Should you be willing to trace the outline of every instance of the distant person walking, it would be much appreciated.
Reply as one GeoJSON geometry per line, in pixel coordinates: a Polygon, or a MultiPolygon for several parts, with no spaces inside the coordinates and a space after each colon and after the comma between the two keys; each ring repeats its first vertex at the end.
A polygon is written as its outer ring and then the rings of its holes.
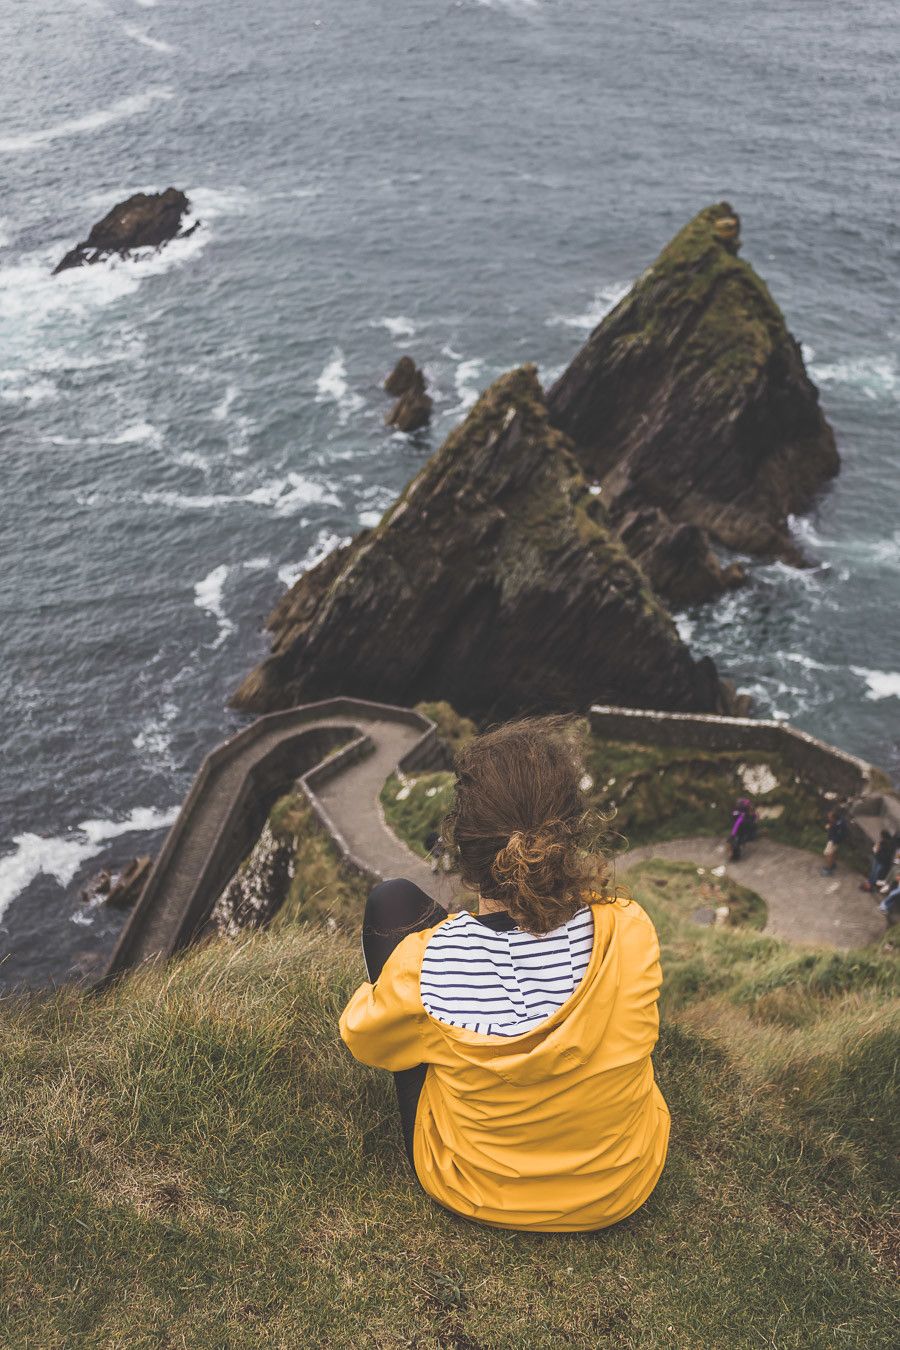
{"type": "Polygon", "coordinates": [[[730,854],[731,860],[735,862],[740,860],[744,844],[756,838],[758,826],[758,815],[750,799],[742,796],[737,802],[732,811],[732,825],[729,838],[730,854]]]}
{"type": "Polygon", "coordinates": [[[885,915],[889,927],[900,921],[900,875],[896,875],[879,905],[879,910],[885,915]]]}
{"type": "Polygon", "coordinates": [[[873,847],[873,855],[868,880],[862,884],[861,889],[871,892],[877,888],[878,884],[886,879],[892,865],[897,845],[897,841],[890,831],[882,829],[880,833],[880,839],[873,847]]]}
{"type": "Polygon", "coordinates": [[[839,849],[846,839],[849,832],[849,828],[844,807],[840,806],[829,811],[825,826],[827,833],[827,840],[824,850],[825,863],[821,870],[824,876],[833,876],[837,869],[837,857],[839,849]]]}

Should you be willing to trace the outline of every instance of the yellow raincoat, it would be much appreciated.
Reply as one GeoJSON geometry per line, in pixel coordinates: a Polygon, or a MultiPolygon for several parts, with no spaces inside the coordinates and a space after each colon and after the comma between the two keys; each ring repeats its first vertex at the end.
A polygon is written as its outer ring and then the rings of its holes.
{"type": "Polygon", "coordinates": [[[651,1053],[658,1037],[659,945],[652,922],[636,901],[593,904],[594,942],[586,975],[563,1005],[535,1029],[516,1036],[485,1035],[437,1021],[424,1008],[420,993],[420,971],[424,952],[436,927],[406,936],[392,952],[376,984],[364,983],[352,996],[340,1019],[340,1035],[355,1057],[367,1064],[396,1072],[425,1062],[429,1067],[418,1105],[414,1137],[415,1169],[422,1186],[439,1203],[471,1219],[505,1228],[552,1231],[590,1230],[608,1226],[630,1215],[648,1198],[662,1171],[668,1144],[669,1112],[654,1080],[651,1053]]]}

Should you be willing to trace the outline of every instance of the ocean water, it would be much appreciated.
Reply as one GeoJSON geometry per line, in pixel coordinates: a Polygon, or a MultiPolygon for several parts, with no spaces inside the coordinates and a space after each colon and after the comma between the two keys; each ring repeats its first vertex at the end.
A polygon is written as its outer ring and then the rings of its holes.
{"type": "Polygon", "coordinates": [[[710,608],[678,616],[683,631],[756,698],[757,707],[900,771],[900,495],[897,470],[900,375],[897,26],[894,0],[807,5],[729,0],[457,0],[236,3],[232,0],[0,0],[5,77],[0,86],[0,607],[2,611],[0,829],[0,980],[43,984],[89,968],[109,950],[123,917],[79,902],[79,885],[102,864],[156,849],[204,753],[239,724],[226,697],[266,649],[261,623],[284,587],[326,550],[376,518],[495,374],[530,359],[549,380],[676,229],[701,206],[724,196],[743,216],[744,252],[768,281],[807,357],[844,456],[841,476],[796,528],[814,567],[753,566],[750,586],[710,608]],[[159,255],[50,277],[51,266],[119,198],[173,184],[189,192],[201,229],[159,255]],[[411,439],[385,430],[381,379],[404,350],[425,365],[437,404],[433,428],[411,439]]]}

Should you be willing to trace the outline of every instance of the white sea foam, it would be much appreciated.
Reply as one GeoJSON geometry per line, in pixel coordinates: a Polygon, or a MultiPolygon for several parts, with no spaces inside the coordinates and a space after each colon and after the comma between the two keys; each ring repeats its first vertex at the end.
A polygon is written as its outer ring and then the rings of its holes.
{"type": "Polygon", "coordinates": [[[142,724],[141,728],[132,740],[132,745],[142,756],[168,767],[174,767],[171,751],[171,745],[173,725],[178,715],[178,705],[169,699],[163,705],[158,716],[150,718],[142,724]]]}
{"type": "Polygon", "coordinates": [[[58,389],[52,381],[44,379],[31,380],[27,383],[23,382],[22,377],[27,376],[28,372],[16,371],[0,371],[0,399],[11,404],[31,404],[50,401],[58,397],[58,389]]]}
{"type": "Polygon", "coordinates": [[[109,444],[116,445],[124,445],[144,443],[149,443],[157,447],[162,444],[162,434],[149,422],[143,421],[126,428],[117,435],[110,438],[109,444]]]}
{"type": "Polygon", "coordinates": [[[291,472],[281,477],[260,485],[244,493],[213,493],[192,495],[169,490],[160,490],[141,493],[140,500],[147,505],[162,505],[185,510],[216,510],[222,507],[244,503],[273,509],[277,516],[293,515],[302,507],[312,504],[340,506],[340,499],[325,485],[298,473],[291,472]]]}
{"type": "Polygon", "coordinates": [[[175,50],[170,44],[161,39],[155,38],[139,29],[136,25],[125,23],[123,29],[127,36],[136,42],[160,54],[174,54],[175,50]]]}
{"type": "Polygon", "coordinates": [[[597,290],[591,304],[583,311],[574,315],[554,315],[546,321],[547,326],[562,326],[585,332],[592,330],[624,297],[631,288],[631,283],[617,282],[602,287],[597,290]]]}
{"type": "Polygon", "coordinates": [[[540,8],[540,0],[475,0],[482,7],[504,12],[521,17],[526,18],[536,13],[540,8]]]}
{"type": "Polygon", "coordinates": [[[239,392],[238,387],[234,384],[229,384],[226,389],[220,401],[212,410],[210,416],[217,421],[224,421],[228,418],[231,407],[239,392]]]}
{"type": "Polygon", "coordinates": [[[349,536],[340,536],[329,529],[321,529],[318,534],[315,541],[299,562],[281,565],[277,573],[278,579],[288,589],[294,585],[301,575],[315,567],[327,554],[349,542],[349,536]]]}
{"type": "Polygon", "coordinates": [[[364,401],[362,397],[349,389],[344,352],[337,346],[333,351],[330,359],[319,376],[317,382],[316,401],[320,403],[333,402],[337,405],[340,424],[345,425],[349,418],[363,407],[364,401]]]}
{"type": "Polygon", "coordinates": [[[673,616],[678,635],[682,642],[687,645],[690,644],[695,628],[695,622],[683,614],[673,616]]]}
{"type": "Polygon", "coordinates": [[[142,93],[131,95],[117,101],[104,109],[99,109],[77,118],[68,119],[47,128],[11,136],[0,137],[0,153],[25,153],[39,148],[56,140],[97,130],[114,123],[129,119],[146,111],[156,103],[173,98],[173,90],[165,86],[151,86],[142,93]]]}
{"type": "Polygon", "coordinates": [[[404,316],[386,316],[375,322],[374,326],[384,327],[395,340],[412,338],[416,333],[416,325],[412,320],[404,316]]]}
{"type": "Polygon", "coordinates": [[[459,402],[456,412],[464,412],[469,410],[478,399],[480,391],[480,379],[484,363],[480,358],[474,358],[461,361],[456,370],[454,380],[459,402]]]}
{"type": "Polygon", "coordinates": [[[113,839],[126,834],[154,830],[170,825],[177,814],[177,806],[167,810],[136,808],[123,820],[115,821],[91,819],[84,821],[63,836],[47,837],[27,832],[13,838],[13,851],[0,858],[0,919],[15,898],[40,875],[53,876],[62,887],[69,884],[82,864],[101,851],[113,839]]]}
{"type": "Polygon", "coordinates": [[[844,385],[858,390],[873,401],[886,398],[900,399],[900,372],[896,356],[892,354],[862,356],[831,362],[816,362],[812,359],[814,355],[810,348],[810,357],[807,363],[810,375],[820,384],[833,385],[844,385]]]}
{"type": "Polygon", "coordinates": [[[195,595],[194,602],[196,606],[213,616],[218,623],[218,636],[212,645],[213,649],[218,648],[233,630],[234,625],[225,613],[223,598],[224,587],[230,570],[226,564],[221,564],[215,568],[201,580],[195,584],[194,591],[195,595]]]}
{"type": "Polygon", "coordinates": [[[866,682],[868,688],[866,696],[869,700],[879,701],[886,698],[895,698],[900,699],[900,673],[894,672],[886,672],[855,666],[850,666],[851,671],[866,682]]]}

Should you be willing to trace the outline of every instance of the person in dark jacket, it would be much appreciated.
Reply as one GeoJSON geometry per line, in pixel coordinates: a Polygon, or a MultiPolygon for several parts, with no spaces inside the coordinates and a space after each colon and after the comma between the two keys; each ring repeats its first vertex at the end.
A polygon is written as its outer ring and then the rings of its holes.
{"type": "Polygon", "coordinates": [[[840,806],[829,811],[825,826],[827,833],[827,840],[824,851],[825,863],[821,870],[823,876],[833,876],[837,869],[837,856],[840,845],[846,840],[849,830],[846,814],[844,807],[840,806]]]}
{"type": "Polygon", "coordinates": [[[878,883],[885,880],[893,862],[897,846],[897,840],[887,829],[881,829],[879,841],[873,846],[872,859],[868,880],[862,884],[861,889],[870,892],[876,889],[878,883]]]}

